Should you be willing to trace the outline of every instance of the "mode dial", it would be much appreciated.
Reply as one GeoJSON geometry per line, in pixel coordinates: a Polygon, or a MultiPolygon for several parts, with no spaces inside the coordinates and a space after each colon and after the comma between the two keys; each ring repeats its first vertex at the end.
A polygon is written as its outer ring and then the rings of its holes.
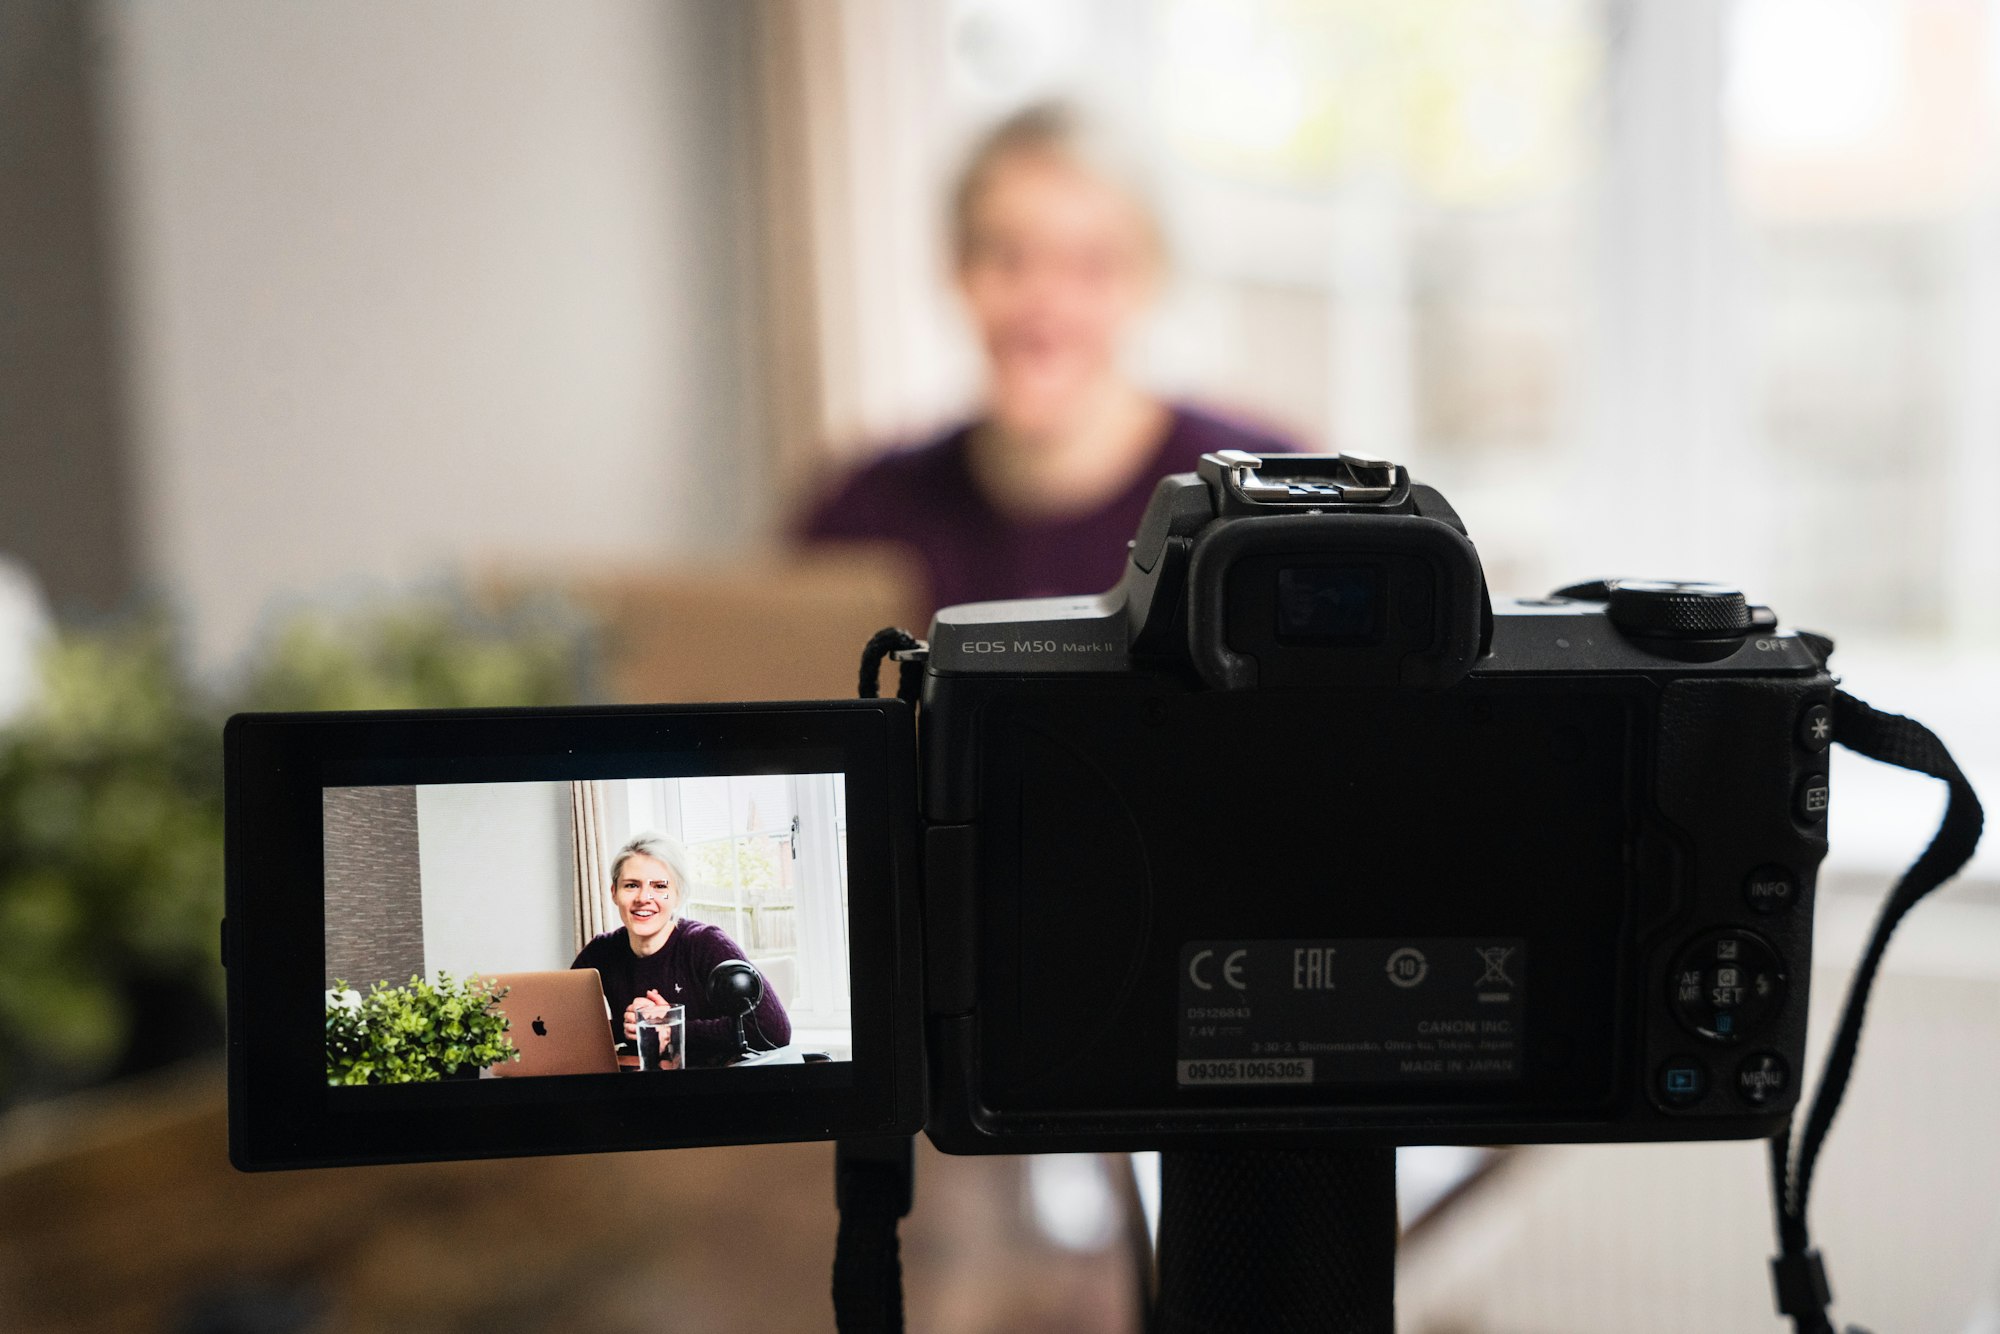
{"type": "Polygon", "coordinates": [[[1714,583],[1670,581],[1620,580],[1610,582],[1606,613],[1615,626],[1628,635],[1672,639],[1711,640],[1746,634],[1752,626],[1751,610],[1743,593],[1734,587],[1714,583]]]}

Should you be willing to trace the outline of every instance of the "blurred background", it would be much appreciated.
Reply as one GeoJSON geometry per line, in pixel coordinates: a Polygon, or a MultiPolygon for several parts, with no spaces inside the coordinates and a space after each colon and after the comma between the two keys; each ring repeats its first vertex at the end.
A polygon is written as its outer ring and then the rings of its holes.
{"type": "MultiPolygon", "coordinates": [[[[1835,663],[1857,694],[1934,725],[1990,799],[2000,785],[2000,159],[2000,0],[578,0],[567,3],[0,0],[0,1285],[0,1328],[169,1330],[825,1328],[833,1222],[830,1150],[807,1146],[238,1178],[224,1162],[219,1064],[220,720],[232,709],[843,695],[867,632],[924,615],[922,588],[892,551],[792,552],[794,517],[853,465],[963,419],[979,402],[982,365],[952,287],[945,200],[966,151],[994,121],[1043,98],[1068,98],[1120,137],[1159,205],[1170,267],[1131,356],[1140,383],[1315,446],[1404,460],[1465,515],[1498,591],[1527,594],[1602,574],[1725,579],[1840,643],[1835,663]],[[594,1201],[612,1190],[710,1220],[614,1265],[594,1201]]],[[[1773,1330],[1761,1147],[1674,1145],[1406,1156],[1400,1320],[1409,1331],[1773,1330]]],[[[1814,1203],[1843,1315],[1884,1328],[1993,1334],[2000,1309],[2000,849],[1991,849],[1898,937],[1814,1203]]],[[[1117,1159],[951,1160],[926,1152],[906,1244],[913,1325],[946,1331],[1137,1328],[1134,1236],[1152,1178],[1117,1159]]],[[[1821,1033],[1887,881],[1927,839],[1943,803],[1939,785],[1840,756],[1814,980],[1821,1033]]]]}

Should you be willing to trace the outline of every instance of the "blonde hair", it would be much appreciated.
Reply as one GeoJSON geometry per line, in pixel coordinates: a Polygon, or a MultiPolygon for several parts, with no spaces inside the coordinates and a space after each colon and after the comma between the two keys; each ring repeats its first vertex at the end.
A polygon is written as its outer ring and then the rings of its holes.
{"type": "Polygon", "coordinates": [[[646,856],[661,863],[668,869],[675,893],[674,917],[684,916],[686,900],[691,887],[686,850],[679,841],[660,833],[648,831],[635,835],[616,853],[611,868],[610,887],[615,896],[624,863],[633,856],[646,856]]]}
{"type": "Polygon", "coordinates": [[[950,239],[954,261],[963,266],[971,254],[978,203],[999,165],[1011,159],[1040,157],[1060,160],[1117,190],[1133,204],[1156,260],[1165,260],[1164,230],[1143,173],[1125,150],[1072,103],[1045,100],[1022,108],[990,128],[969,150],[949,196],[950,239]]]}

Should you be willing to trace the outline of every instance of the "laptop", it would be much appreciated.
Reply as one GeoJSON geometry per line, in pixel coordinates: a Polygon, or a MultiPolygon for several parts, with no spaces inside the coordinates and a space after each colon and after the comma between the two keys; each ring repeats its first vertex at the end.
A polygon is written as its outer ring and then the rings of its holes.
{"type": "Polygon", "coordinates": [[[507,994],[495,1006],[510,1019],[509,1036],[521,1054],[519,1060],[495,1062],[488,1073],[505,1078],[618,1072],[608,1012],[599,975],[595,968],[497,974],[485,978],[498,988],[507,988],[507,994]]]}

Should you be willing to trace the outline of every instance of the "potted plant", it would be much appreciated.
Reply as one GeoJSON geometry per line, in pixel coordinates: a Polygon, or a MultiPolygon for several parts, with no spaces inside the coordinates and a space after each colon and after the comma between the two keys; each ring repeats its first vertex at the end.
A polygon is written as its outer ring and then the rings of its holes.
{"type": "Polygon", "coordinates": [[[507,992],[478,976],[460,983],[441,970],[434,984],[413,975],[407,985],[393,986],[377,980],[366,994],[350,989],[342,979],[326,995],[326,1048],[328,1084],[343,1085],[422,1082],[475,1077],[482,1068],[521,1056],[508,1035],[509,1019],[492,1005],[507,992]]]}
{"type": "Polygon", "coordinates": [[[23,714],[0,726],[0,1109],[221,1049],[224,984],[215,925],[223,910],[223,796],[220,730],[231,711],[566,704],[591,697],[589,627],[559,605],[535,602],[487,608],[448,588],[333,610],[293,610],[260,636],[243,675],[218,696],[200,686],[182,659],[179,631],[163,612],[60,628],[42,648],[38,696],[23,714]]]}

